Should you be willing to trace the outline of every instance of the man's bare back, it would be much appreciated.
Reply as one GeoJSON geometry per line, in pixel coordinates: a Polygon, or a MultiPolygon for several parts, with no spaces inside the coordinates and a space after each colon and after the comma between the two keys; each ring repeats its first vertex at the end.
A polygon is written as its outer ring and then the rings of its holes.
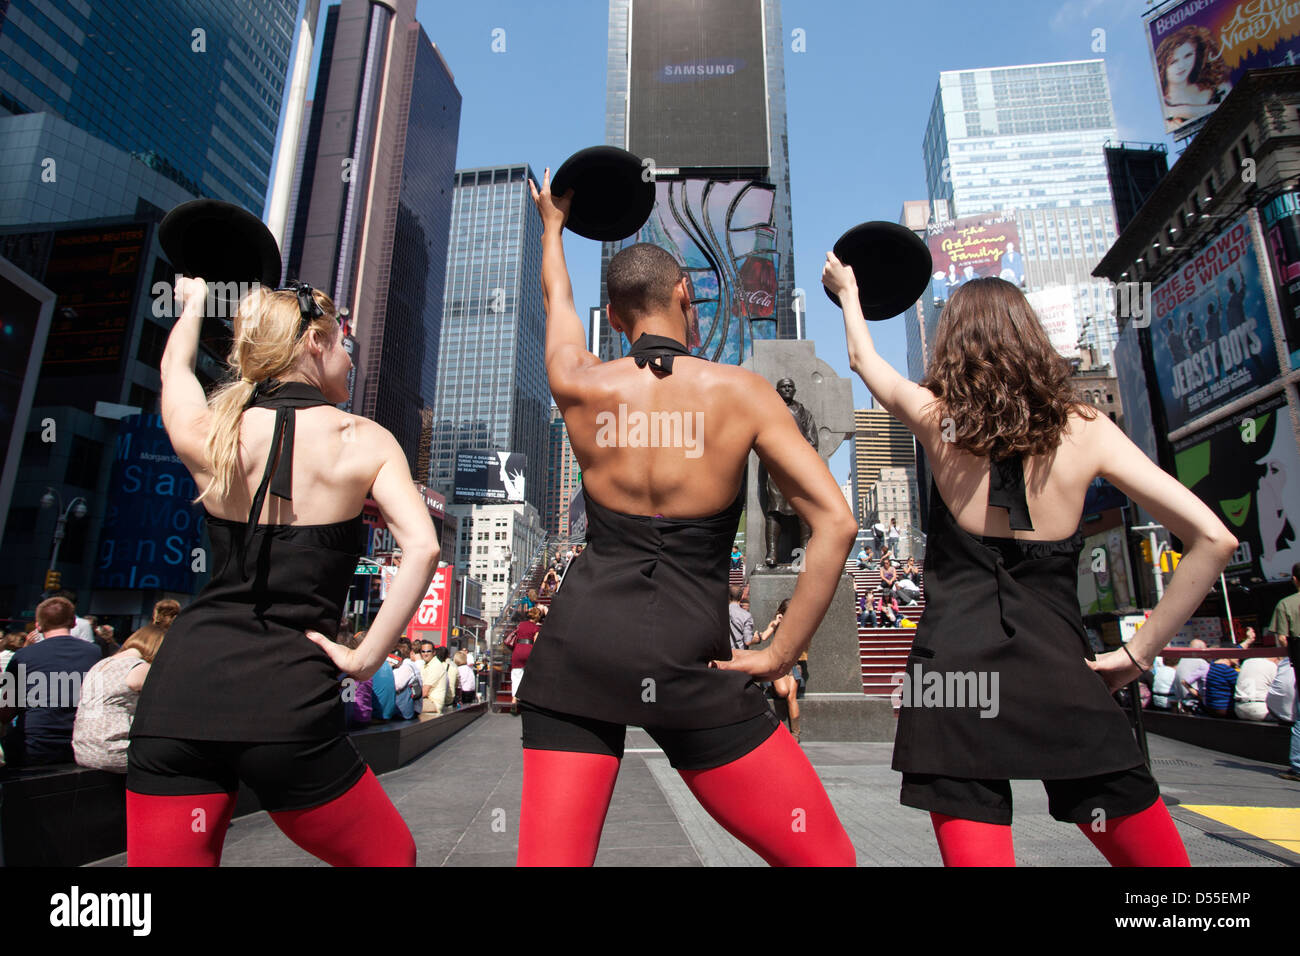
{"type": "Polygon", "coordinates": [[[699,358],[676,356],[670,375],[639,366],[629,357],[588,367],[583,376],[585,387],[577,394],[557,398],[588,492],[602,505],[624,513],[686,518],[712,515],[726,508],[737,496],[748,455],[759,433],[754,397],[765,390],[776,398],[775,390],[759,376],[737,367],[715,364],[699,358]]]}

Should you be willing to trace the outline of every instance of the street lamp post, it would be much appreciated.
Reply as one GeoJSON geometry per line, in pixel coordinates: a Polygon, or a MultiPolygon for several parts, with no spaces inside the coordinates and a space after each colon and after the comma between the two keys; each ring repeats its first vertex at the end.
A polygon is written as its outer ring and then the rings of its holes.
{"type": "Polygon", "coordinates": [[[75,498],[64,508],[61,495],[54,487],[48,487],[40,500],[43,509],[55,506],[60,513],[57,519],[53,537],[53,545],[49,567],[47,573],[47,581],[50,574],[57,571],[57,564],[60,548],[66,532],[66,524],[69,516],[81,519],[87,514],[88,508],[86,498],[79,496],[75,498]]]}

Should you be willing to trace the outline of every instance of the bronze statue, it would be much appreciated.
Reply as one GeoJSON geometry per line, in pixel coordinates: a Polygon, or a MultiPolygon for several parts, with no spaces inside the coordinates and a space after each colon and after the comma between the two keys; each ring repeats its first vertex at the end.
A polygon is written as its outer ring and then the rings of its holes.
{"type": "MultiPolygon", "coordinates": [[[[766,548],[765,565],[773,568],[777,563],[778,546],[780,541],[782,517],[797,516],[772,478],[764,469],[765,486],[767,499],[765,529],[766,548]]],[[[818,429],[812,414],[805,406],[794,400],[796,388],[791,378],[783,378],[776,383],[776,388],[805,438],[814,449],[818,449],[818,429]]],[[[800,518],[800,547],[805,549],[810,535],[810,527],[800,518]]]]}

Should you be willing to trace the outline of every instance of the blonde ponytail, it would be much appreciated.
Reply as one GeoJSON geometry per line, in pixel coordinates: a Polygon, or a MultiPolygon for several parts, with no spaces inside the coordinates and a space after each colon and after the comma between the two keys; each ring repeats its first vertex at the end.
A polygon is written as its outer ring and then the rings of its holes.
{"type": "MultiPolygon", "coordinates": [[[[229,495],[239,478],[240,458],[240,429],[243,412],[258,385],[291,371],[297,363],[305,346],[306,334],[299,336],[302,314],[295,290],[268,290],[257,288],[241,301],[232,323],[233,339],[227,362],[234,377],[209,397],[210,426],[205,445],[205,456],[212,477],[197,502],[211,496],[220,500],[229,495]]],[[[320,335],[337,334],[337,312],[330,297],[318,290],[313,293],[324,314],[311,322],[320,335]]]]}

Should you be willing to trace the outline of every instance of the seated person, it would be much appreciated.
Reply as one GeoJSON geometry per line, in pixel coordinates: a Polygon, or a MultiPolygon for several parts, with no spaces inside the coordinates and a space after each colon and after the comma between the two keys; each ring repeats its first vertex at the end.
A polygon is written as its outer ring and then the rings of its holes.
{"type": "MultiPolygon", "coordinates": [[[[1203,689],[1202,684],[1210,665],[1208,660],[1198,657],[1183,657],[1176,666],[1177,678],[1174,685],[1175,698],[1179,708],[1187,712],[1198,710],[1203,689]]],[[[1204,649],[1208,646],[1202,639],[1193,639],[1187,646],[1191,649],[1204,649]]]]}
{"type": "Polygon", "coordinates": [[[126,774],[130,728],[143,685],[166,632],[165,627],[150,623],[135,631],[116,654],[99,661],[86,673],[74,724],[72,742],[76,762],[79,766],[126,774]]]}
{"type": "Polygon", "coordinates": [[[1289,658],[1283,657],[1278,660],[1277,672],[1269,687],[1266,704],[1269,715],[1280,723],[1291,724],[1296,718],[1296,674],[1289,658]]]}
{"type": "Polygon", "coordinates": [[[1232,658],[1221,658],[1211,664],[1204,680],[1204,692],[1202,698],[1202,705],[1207,714],[1218,717],[1226,717],[1231,715],[1233,707],[1233,699],[1238,675],[1232,658]]]}
{"type": "Polygon", "coordinates": [[[909,556],[901,573],[902,578],[909,580],[919,587],[921,584],[921,573],[919,567],[917,566],[914,558],[909,556]]]}
{"type": "Polygon", "coordinates": [[[921,591],[918,585],[911,579],[907,577],[901,577],[895,588],[895,595],[903,604],[912,605],[918,603],[921,595],[921,591]]]}
{"type": "Polygon", "coordinates": [[[874,600],[865,592],[857,596],[857,619],[859,627],[875,627],[874,600]]]}
{"type": "MultiPolygon", "coordinates": [[[[880,586],[889,591],[891,595],[898,582],[899,578],[897,570],[893,565],[889,557],[882,555],[880,569],[880,586]]],[[[884,554],[888,555],[888,548],[884,554]]]]}
{"type": "Polygon", "coordinates": [[[396,719],[399,715],[394,673],[394,668],[400,664],[395,652],[390,652],[386,661],[371,678],[371,707],[373,719],[383,721],[396,719]]]}
{"type": "Polygon", "coordinates": [[[6,762],[11,766],[32,766],[74,762],[72,736],[82,682],[86,674],[101,658],[100,646],[73,636],[72,629],[77,620],[73,604],[64,597],[54,597],[42,602],[36,609],[36,626],[45,639],[15,651],[5,669],[15,696],[11,704],[0,706],[0,728],[16,718],[16,724],[4,740],[6,762]]]}
{"type": "Polygon", "coordinates": [[[884,627],[898,627],[901,617],[898,603],[892,592],[882,584],[877,592],[873,610],[877,626],[884,627]]]}
{"type": "Polygon", "coordinates": [[[401,719],[412,719],[422,711],[422,681],[416,665],[410,660],[411,652],[411,643],[406,637],[398,640],[395,652],[397,662],[393,667],[393,673],[395,696],[395,706],[401,719]]]}
{"type": "Polygon", "coordinates": [[[1237,717],[1243,720],[1262,721],[1268,718],[1267,700],[1270,688],[1277,674],[1279,658],[1253,657],[1243,661],[1237,678],[1234,696],[1234,710],[1237,717]]]}
{"type": "Polygon", "coordinates": [[[1165,664],[1162,659],[1157,657],[1153,670],[1154,674],[1151,688],[1152,696],[1151,706],[1156,709],[1169,710],[1175,705],[1173,688],[1176,677],[1176,669],[1165,664]]]}

